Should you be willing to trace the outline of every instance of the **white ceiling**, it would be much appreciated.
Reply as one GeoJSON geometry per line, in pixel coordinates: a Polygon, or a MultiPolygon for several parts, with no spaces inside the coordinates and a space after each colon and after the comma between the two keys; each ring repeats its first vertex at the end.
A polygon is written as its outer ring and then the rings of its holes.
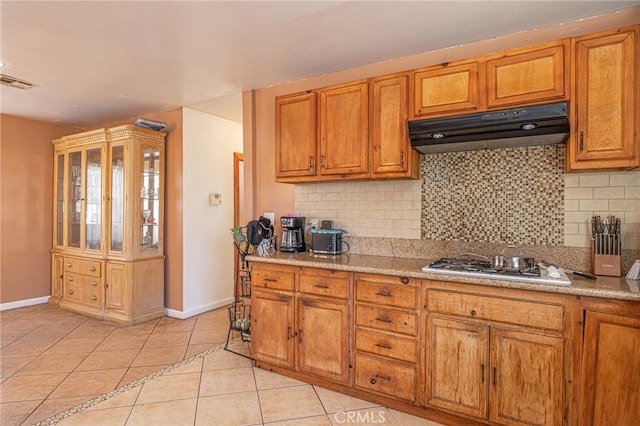
{"type": "Polygon", "coordinates": [[[640,5],[638,1],[268,1],[0,1],[2,73],[34,83],[35,87],[27,91],[0,85],[1,113],[84,128],[185,106],[237,121],[241,120],[241,92],[498,36],[603,14],[640,5]]]}

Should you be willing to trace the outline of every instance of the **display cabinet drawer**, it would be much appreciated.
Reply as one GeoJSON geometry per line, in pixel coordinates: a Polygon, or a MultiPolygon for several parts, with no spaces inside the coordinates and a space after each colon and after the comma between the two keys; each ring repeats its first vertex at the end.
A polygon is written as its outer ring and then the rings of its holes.
{"type": "Polygon", "coordinates": [[[252,269],[252,286],[257,287],[267,288],[287,291],[293,291],[294,289],[296,273],[295,269],[280,265],[253,264],[252,269]]]}
{"type": "Polygon", "coordinates": [[[88,281],[74,281],[65,283],[64,296],[67,300],[99,307],[103,306],[103,290],[101,286],[95,286],[91,284],[87,284],[88,281]]]}
{"type": "Polygon", "coordinates": [[[440,313],[477,319],[493,321],[560,331],[564,330],[564,306],[559,304],[532,302],[526,300],[510,299],[447,291],[443,290],[429,290],[427,297],[427,308],[430,313],[440,313]]]}
{"type": "Polygon", "coordinates": [[[417,314],[401,310],[387,309],[374,306],[358,304],[356,307],[356,325],[373,328],[386,331],[390,331],[407,335],[415,336],[417,332],[417,314]]]}
{"type": "Polygon", "coordinates": [[[361,354],[357,354],[355,360],[355,385],[357,387],[391,396],[395,398],[411,401],[415,400],[416,377],[415,368],[411,366],[398,363],[380,358],[367,356],[361,354]]]}
{"type": "Polygon", "coordinates": [[[387,333],[377,332],[357,327],[356,332],[356,350],[413,363],[417,362],[416,352],[416,339],[403,337],[387,333]]]}
{"type": "Polygon", "coordinates": [[[356,280],[356,293],[355,297],[357,301],[367,302],[385,306],[389,306],[413,309],[417,309],[418,286],[414,285],[414,280],[408,278],[394,277],[390,277],[385,280],[376,277],[370,278],[359,276],[356,280]],[[402,283],[403,279],[407,284],[402,283]]]}
{"type": "Polygon", "coordinates": [[[310,269],[304,268],[299,277],[299,292],[326,296],[344,299],[348,298],[348,292],[351,273],[342,271],[335,271],[315,269],[310,269]]]}
{"type": "Polygon", "coordinates": [[[74,258],[68,257],[64,257],[64,268],[66,272],[70,272],[97,277],[101,276],[102,265],[101,261],[74,258]]]}

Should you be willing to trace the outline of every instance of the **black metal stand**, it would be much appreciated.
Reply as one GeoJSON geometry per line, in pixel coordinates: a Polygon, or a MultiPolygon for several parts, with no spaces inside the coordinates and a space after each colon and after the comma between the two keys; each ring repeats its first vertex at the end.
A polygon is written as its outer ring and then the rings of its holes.
{"type": "Polygon", "coordinates": [[[228,307],[229,321],[229,329],[224,349],[228,351],[247,358],[254,359],[250,356],[251,328],[251,307],[250,303],[251,291],[251,275],[248,262],[244,260],[245,255],[236,243],[235,248],[237,256],[235,277],[234,302],[228,307]],[[234,333],[238,333],[242,343],[248,343],[249,355],[229,348],[229,344],[234,333]],[[245,303],[248,299],[249,303],[245,303]]]}

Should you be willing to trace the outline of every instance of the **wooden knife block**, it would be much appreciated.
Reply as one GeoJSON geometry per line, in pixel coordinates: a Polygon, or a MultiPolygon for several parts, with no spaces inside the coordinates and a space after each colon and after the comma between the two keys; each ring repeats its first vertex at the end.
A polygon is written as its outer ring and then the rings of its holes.
{"type": "Polygon", "coordinates": [[[616,255],[596,254],[594,245],[592,241],[591,251],[592,255],[591,263],[592,265],[592,273],[596,275],[619,277],[621,276],[621,255],[616,255]]]}

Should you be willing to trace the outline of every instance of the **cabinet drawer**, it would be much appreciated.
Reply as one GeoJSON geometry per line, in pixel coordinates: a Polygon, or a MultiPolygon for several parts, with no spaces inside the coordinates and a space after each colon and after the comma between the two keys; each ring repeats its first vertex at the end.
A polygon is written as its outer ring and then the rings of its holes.
{"type": "Polygon", "coordinates": [[[430,313],[435,312],[479,319],[561,331],[564,330],[564,307],[559,305],[519,300],[483,296],[471,294],[433,290],[429,290],[427,297],[427,307],[430,313]]]}
{"type": "Polygon", "coordinates": [[[356,325],[368,327],[386,331],[390,331],[408,335],[415,336],[417,332],[416,319],[417,317],[415,313],[399,310],[381,308],[376,306],[363,305],[359,304],[356,307],[356,325]]]}
{"type": "Polygon", "coordinates": [[[294,269],[280,265],[275,267],[270,265],[257,264],[253,264],[252,269],[252,285],[256,287],[260,287],[288,291],[293,291],[294,289],[295,277],[296,273],[294,269]]]}
{"type": "Polygon", "coordinates": [[[66,272],[70,272],[97,277],[101,276],[101,261],[74,258],[68,257],[64,257],[64,268],[66,272]]]}
{"type": "Polygon", "coordinates": [[[70,301],[101,307],[103,306],[103,296],[104,292],[102,286],[101,287],[93,277],[83,276],[74,276],[67,277],[64,290],[64,298],[70,301]],[[72,280],[68,279],[70,278],[75,278],[72,280]]]}
{"type": "Polygon", "coordinates": [[[348,295],[350,273],[341,271],[335,271],[311,269],[304,268],[299,277],[299,291],[303,293],[307,293],[328,296],[338,298],[346,299],[348,295]]]}
{"type": "Polygon", "coordinates": [[[386,333],[382,333],[358,328],[356,330],[356,348],[357,350],[413,363],[417,363],[416,354],[416,343],[415,339],[403,337],[386,333]]]}
{"type": "Polygon", "coordinates": [[[415,397],[415,368],[379,358],[371,357],[358,354],[355,361],[355,385],[358,387],[392,396],[392,397],[410,401],[414,401],[415,397]]]}
{"type": "Polygon", "coordinates": [[[389,280],[383,280],[364,278],[358,278],[356,282],[356,300],[358,301],[374,303],[379,305],[413,309],[417,309],[417,298],[418,292],[417,287],[413,285],[414,281],[410,279],[397,277],[395,278],[389,277],[389,280]],[[407,284],[401,283],[401,280],[406,280],[407,284]]]}

